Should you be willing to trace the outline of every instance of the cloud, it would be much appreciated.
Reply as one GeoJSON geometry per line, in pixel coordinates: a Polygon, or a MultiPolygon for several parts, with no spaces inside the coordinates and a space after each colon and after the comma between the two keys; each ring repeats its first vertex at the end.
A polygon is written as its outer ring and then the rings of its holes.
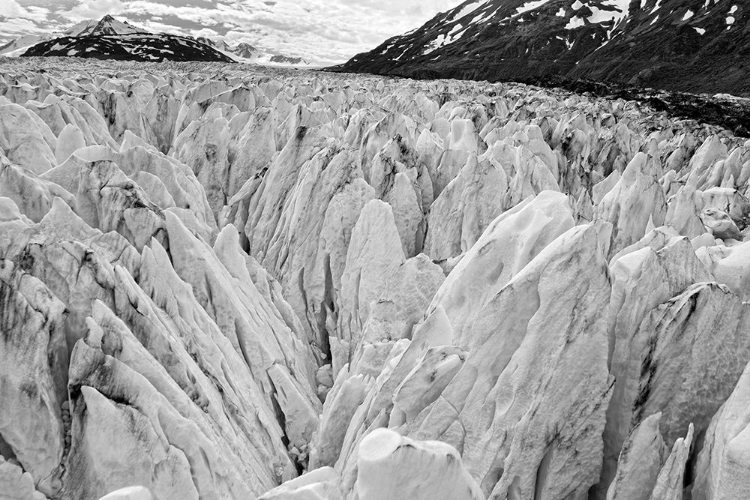
{"type": "Polygon", "coordinates": [[[27,19],[38,23],[42,23],[46,21],[50,11],[44,7],[36,5],[31,5],[25,7],[15,0],[0,0],[0,18],[11,19],[27,19]]]}
{"type": "Polygon", "coordinates": [[[342,62],[361,52],[372,49],[388,38],[418,27],[437,13],[459,5],[462,0],[169,0],[0,0],[0,32],[17,34],[23,26],[30,31],[40,32],[50,17],[67,20],[70,24],[86,19],[97,19],[109,14],[120,17],[152,31],[166,32],[223,38],[230,43],[247,42],[265,51],[329,63],[342,62]],[[31,20],[31,25],[20,20],[31,20]]]}
{"type": "Polygon", "coordinates": [[[11,19],[14,18],[23,17],[26,11],[17,1],[13,0],[0,0],[0,13],[2,13],[2,17],[11,19]]]}
{"type": "Polygon", "coordinates": [[[125,6],[122,0],[82,0],[70,10],[60,12],[73,21],[79,21],[87,19],[98,19],[108,14],[119,14],[124,10],[125,6]]]}

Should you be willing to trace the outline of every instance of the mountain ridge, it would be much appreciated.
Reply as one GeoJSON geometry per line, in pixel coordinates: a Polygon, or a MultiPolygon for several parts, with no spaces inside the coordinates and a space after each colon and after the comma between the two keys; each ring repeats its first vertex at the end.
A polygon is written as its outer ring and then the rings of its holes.
{"type": "Polygon", "coordinates": [[[359,54],[333,70],[419,78],[450,78],[497,81],[531,81],[543,77],[556,76],[646,86],[691,92],[722,92],[750,96],[744,60],[750,53],[750,32],[747,21],[747,8],[732,0],[470,0],[449,11],[439,14],[419,28],[387,40],[370,52],[359,54]]]}
{"type": "Polygon", "coordinates": [[[142,28],[117,19],[109,14],[98,20],[92,19],[81,21],[63,31],[46,36],[34,35],[27,35],[11,41],[0,47],[0,56],[12,57],[21,56],[64,56],[91,57],[103,59],[151,61],[171,60],[176,61],[188,61],[193,60],[248,63],[281,66],[309,66],[310,62],[298,57],[291,57],[284,54],[263,52],[249,43],[241,42],[234,46],[228,44],[225,40],[160,33],[152,33],[142,28]],[[114,39],[105,37],[127,37],[114,39]]]}
{"type": "Polygon", "coordinates": [[[64,36],[57,37],[42,41],[28,48],[21,57],[82,57],[87,58],[160,62],[165,60],[174,61],[200,61],[235,62],[232,58],[210,46],[200,42],[192,38],[164,33],[154,34],[125,22],[116,19],[110,15],[106,15],[99,21],[89,20],[80,22],[64,32],[64,36]]]}

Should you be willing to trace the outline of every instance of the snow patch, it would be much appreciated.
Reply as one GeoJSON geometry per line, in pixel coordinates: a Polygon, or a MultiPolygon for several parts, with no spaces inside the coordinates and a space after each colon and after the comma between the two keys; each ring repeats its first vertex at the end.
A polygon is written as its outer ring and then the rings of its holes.
{"type": "Polygon", "coordinates": [[[609,38],[614,29],[622,19],[627,17],[629,5],[629,0],[605,0],[601,5],[614,8],[614,10],[607,10],[601,9],[595,6],[589,6],[593,14],[588,18],[588,22],[598,24],[612,22],[612,27],[609,31],[607,38],[609,38]]]}
{"type": "Polygon", "coordinates": [[[738,10],[738,6],[737,5],[733,5],[729,12],[730,15],[732,15],[738,10]]]}
{"type": "Polygon", "coordinates": [[[522,14],[529,11],[533,10],[547,3],[550,0],[533,0],[526,3],[516,9],[518,15],[522,14]]]}
{"type": "Polygon", "coordinates": [[[564,7],[561,7],[559,11],[556,14],[557,17],[565,17],[566,12],[564,7]]]}
{"type": "Polygon", "coordinates": [[[462,29],[462,25],[459,23],[455,25],[448,34],[448,37],[453,37],[456,33],[462,29]]]}
{"type": "Polygon", "coordinates": [[[732,16],[728,16],[726,19],[726,24],[730,27],[734,24],[735,20],[736,19],[732,16]]]}
{"type": "Polygon", "coordinates": [[[572,5],[571,8],[574,10],[578,10],[584,5],[580,0],[576,0],[572,5]]]}
{"type": "Polygon", "coordinates": [[[564,29],[569,30],[571,30],[579,27],[584,26],[585,23],[583,19],[579,18],[575,16],[571,18],[567,24],[564,29]]]}
{"type": "Polygon", "coordinates": [[[704,35],[706,31],[706,30],[702,28],[694,27],[694,28],[700,35],[704,35]]]}
{"type": "Polygon", "coordinates": [[[478,14],[476,17],[469,22],[469,25],[476,24],[481,24],[492,18],[499,9],[500,8],[493,10],[495,11],[490,10],[486,12],[478,14]]]}
{"type": "Polygon", "coordinates": [[[694,16],[694,12],[690,10],[688,10],[685,14],[681,20],[684,21],[685,21],[693,17],[694,16]]]}
{"type": "MultiPolygon", "coordinates": [[[[457,24],[448,34],[440,34],[436,39],[429,43],[423,52],[423,55],[428,55],[436,50],[452,43],[461,38],[465,31],[465,29],[461,32],[463,27],[461,24],[457,24]]],[[[403,54],[394,60],[398,60],[405,54],[403,54]]]]}
{"type": "Polygon", "coordinates": [[[459,11],[449,18],[452,20],[460,19],[464,17],[475,10],[480,6],[476,4],[485,2],[474,2],[464,7],[459,11]]]}

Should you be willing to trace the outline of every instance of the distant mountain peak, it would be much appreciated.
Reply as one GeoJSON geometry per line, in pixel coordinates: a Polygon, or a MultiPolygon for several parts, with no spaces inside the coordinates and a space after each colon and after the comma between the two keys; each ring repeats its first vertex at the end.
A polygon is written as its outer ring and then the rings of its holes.
{"type": "Polygon", "coordinates": [[[110,15],[105,15],[96,25],[91,31],[78,36],[93,35],[117,35],[140,34],[150,34],[149,32],[140,28],[134,26],[126,21],[121,21],[116,19],[110,15]]]}
{"type": "Polygon", "coordinates": [[[107,14],[100,19],[90,19],[79,22],[63,31],[49,35],[28,35],[11,41],[0,47],[0,56],[65,56],[148,61],[175,60],[212,60],[226,62],[239,62],[287,66],[309,66],[310,63],[302,58],[273,53],[264,52],[246,42],[241,42],[235,46],[230,46],[224,39],[216,39],[153,33],[107,14]]]}
{"type": "Polygon", "coordinates": [[[60,34],[63,36],[74,36],[78,37],[85,36],[108,35],[118,35],[151,34],[147,30],[134,26],[126,21],[120,21],[110,15],[106,15],[99,20],[92,19],[82,21],[65,30],[60,34]]]}
{"type": "Polygon", "coordinates": [[[131,60],[150,62],[173,61],[202,61],[235,62],[232,58],[211,46],[189,37],[178,36],[164,33],[154,34],[124,21],[117,20],[112,15],[107,15],[98,21],[94,20],[82,21],[64,32],[60,37],[42,40],[27,49],[21,56],[32,57],[37,56],[78,57],[104,59],[131,60]]]}
{"type": "Polygon", "coordinates": [[[233,47],[223,40],[203,37],[198,37],[196,40],[213,48],[241,62],[247,62],[259,64],[277,65],[284,66],[308,66],[311,64],[301,57],[291,56],[281,54],[265,53],[247,42],[241,42],[233,47]]]}

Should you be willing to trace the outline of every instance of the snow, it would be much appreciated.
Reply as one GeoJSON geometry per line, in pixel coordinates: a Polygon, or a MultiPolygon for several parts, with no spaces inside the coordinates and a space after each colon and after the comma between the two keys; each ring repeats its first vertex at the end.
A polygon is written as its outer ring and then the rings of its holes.
{"type": "Polygon", "coordinates": [[[737,5],[733,5],[729,12],[730,15],[734,14],[738,9],[738,7],[737,5]]]}
{"type": "Polygon", "coordinates": [[[702,28],[694,27],[694,28],[700,35],[704,35],[706,31],[706,30],[702,28]]]}
{"type": "Polygon", "coordinates": [[[479,7],[478,3],[485,3],[483,2],[474,2],[464,7],[450,18],[452,20],[460,19],[464,17],[470,13],[474,11],[479,7]]]}
{"type": "Polygon", "coordinates": [[[649,14],[650,15],[657,11],[661,6],[661,0],[657,0],[655,7],[653,8],[649,14]]]}
{"type": "Polygon", "coordinates": [[[63,32],[63,35],[68,36],[79,36],[83,32],[89,29],[94,27],[99,22],[96,20],[85,20],[76,24],[63,32]]]}
{"type": "MultiPolygon", "coordinates": [[[[428,44],[427,48],[423,51],[423,55],[427,55],[442,47],[447,39],[446,35],[441,34],[434,40],[428,44]]],[[[398,61],[403,55],[400,56],[394,59],[398,61]]]]}
{"type": "Polygon", "coordinates": [[[734,24],[735,20],[736,19],[732,16],[728,16],[726,19],[726,24],[728,25],[728,29],[734,24]]]}
{"type": "Polygon", "coordinates": [[[19,57],[23,55],[27,51],[29,47],[25,46],[11,51],[2,53],[3,58],[4,57],[19,57]]]}
{"type": "Polygon", "coordinates": [[[481,24],[490,19],[496,14],[499,9],[499,8],[494,10],[489,10],[483,13],[478,14],[473,20],[469,22],[470,25],[475,24],[481,24]]]}
{"type": "Polygon", "coordinates": [[[564,29],[569,30],[571,30],[579,27],[584,26],[585,23],[583,19],[577,17],[577,16],[573,16],[569,21],[567,25],[566,25],[564,29]]]}
{"type": "Polygon", "coordinates": [[[550,0],[533,0],[526,3],[516,9],[518,15],[535,9],[547,3],[550,0]]]}
{"type": "Polygon", "coordinates": [[[48,37],[43,37],[36,35],[25,35],[13,41],[11,45],[0,51],[0,54],[5,56],[14,57],[24,53],[27,48],[40,42],[48,39],[48,37]]]}
{"type": "Polygon", "coordinates": [[[138,29],[130,25],[117,20],[114,20],[108,24],[116,33],[121,34],[134,34],[139,32],[138,29]]]}
{"type": "Polygon", "coordinates": [[[556,14],[556,16],[561,17],[565,17],[566,12],[564,7],[561,7],[559,11],[556,14]]]}
{"type": "Polygon", "coordinates": [[[604,2],[606,4],[612,6],[616,8],[626,16],[629,8],[630,0],[609,0],[604,2]]]}
{"type": "Polygon", "coordinates": [[[601,23],[610,20],[613,13],[612,11],[607,11],[601,10],[594,6],[589,6],[592,11],[592,15],[587,20],[591,23],[601,23]]]}
{"type": "Polygon", "coordinates": [[[652,21],[650,24],[651,25],[655,24],[658,20],[659,19],[659,15],[657,15],[652,21]]]}
{"type": "MultiPolygon", "coordinates": [[[[423,55],[428,55],[436,50],[452,43],[461,38],[467,28],[463,28],[462,24],[458,23],[453,27],[449,33],[445,34],[440,34],[436,39],[429,43],[423,52],[423,55]]],[[[403,55],[403,54],[394,60],[398,61],[403,55]]]]}
{"type": "Polygon", "coordinates": [[[589,22],[597,24],[606,22],[611,20],[618,14],[610,10],[603,10],[599,9],[592,5],[590,8],[591,10],[591,16],[589,16],[589,22]]]}
{"type": "MultiPolygon", "coordinates": [[[[604,7],[610,7],[610,9],[604,9],[600,8],[595,5],[588,5],[593,14],[588,17],[588,22],[597,24],[604,23],[613,22],[613,28],[623,18],[627,16],[630,0],[605,0],[600,4],[604,7]]],[[[584,25],[583,20],[574,21],[572,18],[566,29],[572,29],[584,25]]],[[[578,0],[572,6],[573,10],[578,10],[584,5],[578,0]]],[[[562,7],[557,15],[564,18],[565,12],[562,7]]]]}
{"type": "Polygon", "coordinates": [[[684,21],[685,21],[693,17],[694,13],[693,11],[689,10],[685,13],[685,14],[681,20],[684,21]]]}

